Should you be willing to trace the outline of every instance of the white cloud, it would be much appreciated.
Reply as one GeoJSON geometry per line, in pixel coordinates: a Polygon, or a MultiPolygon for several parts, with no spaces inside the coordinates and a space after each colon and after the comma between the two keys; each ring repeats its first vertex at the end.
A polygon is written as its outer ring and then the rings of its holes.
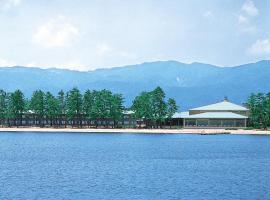
{"type": "Polygon", "coordinates": [[[110,54],[112,52],[112,48],[108,45],[104,43],[102,44],[97,45],[96,51],[98,56],[103,56],[107,54],[110,54]]]}
{"type": "Polygon", "coordinates": [[[248,50],[249,55],[250,54],[257,55],[263,55],[270,54],[270,40],[268,39],[264,39],[262,40],[258,40],[253,44],[251,46],[248,50]]]}
{"type": "Polygon", "coordinates": [[[16,66],[16,63],[12,61],[10,61],[0,57],[0,67],[9,67],[16,66]]]}
{"type": "Polygon", "coordinates": [[[239,15],[238,17],[238,21],[239,31],[243,33],[255,33],[257,29],[255,25],[254,25],[250,22],[249,18],[246,17],[242,15],[239,15]]]}
{"type": "Polygon", "coordinates": [[[248,18],[242,15],[239,15],[238,18],[238,23],[241,24],[246,25],[244,24],[249,24],[249,22],[248,18]]]}
{"type": "Polygon", "coordinates": [[[44,24],[40,25],[34,33],[32,38],[33,42],[41,46],[46,48],[57,47],[63,47],[71,45],[76,39],[79,35],[79,30],[75,26],[68,22],[68,20],[63,16],[59,16],[49,21],[44,24]]]}
{"type": "Polygon", "coordinates": [[[253,18],[257,16],[259,13],[259,12],[258,8],[257,8],[252,0],[246,0],[242,6],[240,13],[237,17],[239,27],[239,31],[242,33],[247,33],[251,34],[256,32],[257,31],[257,27],[252,22],[253,18]]]}
{"type": "Polygon", "coordinates": [[[252,16],[256,16],[260,13],[259,12],[258,8],[257,8],[252,0],[246,0],[242,7],[242,11],[244,11],[247,15],[252,16]]]}
{"type": "Polygon", "coordinates": [[[22,0],[0,0],[0,8],[2,11],[6,11],[11,9],[11,8],[19,6],[21,4],[22,0]]]}
{"type": "Polygon", "coordinates": [[[214,17],[213,13],[210,11],[205,11],[207,12],[203,13],[203,17],[207,19],[213,19],[214,17]]]}

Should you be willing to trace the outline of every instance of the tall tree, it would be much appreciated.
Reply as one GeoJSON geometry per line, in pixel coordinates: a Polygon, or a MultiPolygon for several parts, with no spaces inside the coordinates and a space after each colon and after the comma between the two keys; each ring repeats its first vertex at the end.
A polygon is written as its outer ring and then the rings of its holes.
{"type": "Polygon", "coordinates": [[[92,118],[94,103],[94,97],[93,93],[89,90],[88,90],[84,93],[83,100],[83,111],[86,116],[87,119],[91,119],[92,118]]]}
{"type": "Polygon", "coordinates": [[[123,118],[123,113],[124,109],[123,104],[123,98],[121,94],[114,94],[110,96],[110,117],[113,121],[114,127],[116,126],[119,121],[123,118]]]}
{"type": "Polygon", "coordinates": [[[98,117],[103,121],[105,121],[105,125],[107,128],[108,124],[108,120],[111,116],[110,115],[110,107],[111,101],[110,103],[112,93],[110,92],[112,91],[107,90],[103,89],[105,90],[102,90],[97,93],[96,106],[98,113],[98,117]]]}
{"type": "Polygon", "coordinates": [[[139,96],[135,97],[135,98],[131,107],[131,108],[134,112],[134,117],[138,119],[139,121],[139,125],[141,128],[141,122],[144,121],[146,122],[146,126],[149,120],[151,120],[152,116],[153,109],[152,111],[151,106],[151,93],[147,92],[142,92],[139,96]]]}
{"type": "Polygon", "coordinates": [[[50,123],[51,127],[54,123],[54,122],[59,114],[60,112],[60,108],[61,110],[59,103],[59,101],[49,92],[47,92],[45,96],[45,114],[46,118],[50,119],[50,123]]]}
{"type": "Polygon", "coordinates": [[[59,119],[60,125],[62,125],[64,121],[65,124],[65,128],[66,126],[66,118],[65,121],[63,117],[65,116],[66,112],[66,101],[65,94],[63,90],[62,90],[58,92],[58,98],[57,96],[59,107],[60,107],[59,110],[59,119]]]}
{"type": "Polygon", "coordinates": [[[22,117],[23,113],[25,110],[25,103],[24,94],[19,90],[14,91],[16,92],[11,93],[9,103],[9,113],[11,117],[15,120],[15,125],[21,125],[22,125],[22,117]],[[17,122],[17,120],[19,120],[19,124],[17,122]]]}
{"type": "Polygon", "coordinates": [[[151,125],[151,126],[155,125],[156,126],[157,124],[161,126],[161,125],[165,120],[167,118],[171,115],[173,115],[177,108],[175,101],[171,98],[168,103],[165,100],[165,93],[159,86],[152,91],[148,92],[143,92],[138,96],[134,99],[133,104],[131,108],[134,112],[135,119],[136,118],[141,120],[143,119],[147,126],[151,125]]]}
{"type": "Polygon", "coordinates": [[[266,118],[267,120],[265,128],[267,129],[268,126],[270,126],[270,92],[266,94],[265,99],[266,99],[265,102],[265,108],[266,118]]]}
{"type": "Polygon", "coordinates": [[[7,115],[8,106],[7,103],[7,94],[4,90],[0,90],[0,123],[2,126],[4,122],[7,115]]]}
{"type": "Polygon", "coordinates": [[[42,127],[44,126],[44,122],[45,106],[45,93],[43,91],[39,90],[35,91],[34,91],[30,100],[30,104],[29,106],[31,111],[36,115],[40,126],[42,127]]]}
{"type": "Polygon", "coordinates": [[[91,113],[87,113],[91,115],[91,119],[93,119],[96,127],[97,129],[98,123],[98,119],[102,118],[101,117],[101,108],[100,104],[101,104],[100,92],[95,90],[92,91],[93,105],[91,109],[91,113]]]}
{"type": "Polygon", "coordinates": [[[170,98],[168,99],[167,108],[167,118],[169,119],[170,123],[170,129],[171,127],[171,123],[172,117],[176,112],[178,109],[177,105],[174,99],[170,98]]]}
{"type": "Polygon", "coordinates": [[[151,94],[152,100],[151,105],[153,112],[152,120],[156,123],[154,124],[159,123],[161,125],[162,121],[163,123],[164,121],[167,116],[166,117],[167,106],[165,100],[165,94],[163,90],[159,87],[158,87],[152,91],[151,94]]]}
{"type": "Polygon", "coordinates": [[[250,116],[250,124],[254,127],[258,126],[257,122],[258,120],[258,116],[256,102],[257,104],[256,98],[256,94],[252,93],[249,97],[247,103],[248,108],[249,106],[250,116]]]}
{"type": "Polygon", "coordinates": [[[76,125],[77,125],[81,126],[81,122],[82,108],[82,96],[78,88],[74,88],[68,92],[67,101],[67,115],[69,119],[75,120],[76,125]]]}
{"type": "Polygon", "coordinates": [[[251,94],[251,95],[248,99],[248,100],[247,104],[250,110],[250,123],[253,127],[258,128],[262,128],[267,129],[270,123],[270,94],[264,95],[266,94],[260,93],[256,93],[258,94],[251,94]]]}

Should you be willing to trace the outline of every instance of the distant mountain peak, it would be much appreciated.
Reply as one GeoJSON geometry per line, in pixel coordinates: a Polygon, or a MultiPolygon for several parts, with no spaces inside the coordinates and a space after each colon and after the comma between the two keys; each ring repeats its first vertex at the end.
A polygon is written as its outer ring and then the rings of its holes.
{"type": "Polygon", "coordinates": [[[94,70],[85,72],[63,69],[54,68],[44,69],[36,67],[34,68],[20,66],[0,68],[0,88],[10,92],[16,89],[22,89],[28,98],[34,90],[40,89],[56,93],[62,89],[66,91],[73,87],[77,87],[83,91],[87,89],[109,89],[123,94],[126,100],[127,105],[130,105],[134,97],[143,91],[151,90],[160,85],[165,91],[168,97],[173,97],[183,110],[201,105],[213,103],[229,94],[231,101],[238,103],[244,103],[251,92],[264,92],[269,91],[270,61],[266,60],[234,67],[218,67],[213,65],[196,62],[195,63],[187,64],[172,60],[168,61],[164,61],[146,62],[141,64],[124,66],[120,67],[94,70]]]}

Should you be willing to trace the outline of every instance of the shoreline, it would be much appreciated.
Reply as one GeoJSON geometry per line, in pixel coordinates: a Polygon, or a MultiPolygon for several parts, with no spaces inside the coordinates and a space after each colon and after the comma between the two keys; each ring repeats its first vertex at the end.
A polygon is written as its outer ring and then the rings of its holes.
{"type": "Polygon", "coordinates": [[[236,130],[216,129],[105,129],[97,128],[99,129],[87,128],[47,128],[31,127],[23,128],[19,127],[21,128],[0,128],[0,133],[5,132],[38,132],[40,133],[45,132],[49,132],[53,133],[54,132],[58,133],[62,132],[69,133],[131,133],[152,134],[199,134],[203,135],[220,134],[228,134],[249,135],[270,135],[270,130],[266,131],[262,130],[248,130],[240,129],[236,130]]]}

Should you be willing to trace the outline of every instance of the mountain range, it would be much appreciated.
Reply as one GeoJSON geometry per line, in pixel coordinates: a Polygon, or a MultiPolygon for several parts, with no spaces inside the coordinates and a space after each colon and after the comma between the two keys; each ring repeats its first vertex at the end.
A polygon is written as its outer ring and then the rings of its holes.
{"type": "Polygon", "coordinates": [[[253,92],[266,92],[270,91],[270,59],[257,62],[233,67],[222,67],[200,63],[187,64],[175,61],[166,61],[148,62],[136,65],[132,65],[107,69],[100,69],[92,71],[86,71],[84,72],[53,68],[47,69],[23,67],[22,66],[10,67],[0,67],[0,88],[10,92],[20,88],[28,98],[34,90],[39,89],[46,91],[50,91],[55,94],[62,89],[66,91],[73,87],[77,87],[83,91],[87,89],[109,89],[115,92],[122,93],[125,98],[125,105],[130,106],[134,97],[142,91],[152,90],[157,86],[161,86],[166,93],[167,97],[175,98],[181,110],[221,101],[226,96],[233,102],[240,104],[246,102],[249,95],[253,92]]]}

